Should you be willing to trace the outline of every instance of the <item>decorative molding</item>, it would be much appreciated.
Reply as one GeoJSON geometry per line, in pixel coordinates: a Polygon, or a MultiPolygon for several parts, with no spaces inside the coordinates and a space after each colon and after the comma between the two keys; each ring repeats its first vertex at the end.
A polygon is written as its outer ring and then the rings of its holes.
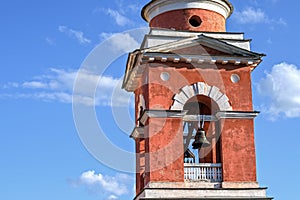
{"type": "Polygon", "coordinates": [[[188,86],[186,86],[180,89],[181,91],[178,93],[173,97],[174,101],[172,106],[170,110],[183,110],[185,103],[191,98],[198,95],[203,95],[208,97],[215,101],[217,105],[218,105],[220,110],[228,111],[232,111],[232,108],[229,102],[229,98],[224,94],[220,91],[220,89],[214,86],[210,86],[203,82],[199,82],[188,86]]]}
{"type": "Polygon", "coordinates": [[[140,121],[144,126],[149,118],[182,118],[186,115],[187,111],[169,110],[145,110],[140,120],[140,121]]]}
{"type": "MultiPolygon", "coordinates": [[[[151,53],[145,53],[142,57],[142,62],[145,63],[149,62],[149,63],[157,61],[162,62],[164,63],[168,61],[168,62],[179,63],[179,62],[186,63],[196,63],[203,64],[201,63],[214,64],[219,64],[223,65],[232,64],[237,66],[242,65],[250,65],[257,64],[261,62],[261,60],[254,58],[239,56],[240,57],[236,56],[225,55],[221,56],[205,55],[182,55],[170,53],[160,53],[154,52],[156,53],[149,52],[151,53]]],[[[198,66],[193,66],[196,67],[198,66]]]]}
{"type": "Polygon", "coordinates": [[[252,111],[221,111],[217,113],[216,116],[219,119],[253,119],[258,116],[258,114],[261,112],[255,111],[250,112],[252,111]]]}
{"type": "Polygon", "coordinates": [[[175,66],[167,66],[177,68],[179,63],[188,63],[200,69],[205,68],[217,67],[214,65],[226,65],[228,64],[238,68],[250,65],[252,71],[262,60],[263,54],[256,53],[225,42],[220,39],[207,36],[203,34],[195,36],[164,43],[164,44],[159,45],[148,48],[137,50],[129,54],[128,60],[126,66],[126,71],[122,87],[131,92],[135,91],[138,86],[139,88],[144,71],[147,67],[151,67],[157,63],[175,63],[175,66]],[[189,48],[196,45],[201,45],[218,50],[219,51],[224,52],[224,55],[203,55],[179,54],[173,53],[175,49],[189,48]]]}
{"type": "Polygon", "coordinates": [[[222,188],[259,188],[259,186],[258,182],[222,182],[222,188]]]}
{"type": "Polygon", "coordinates": [[[231,15],[233,11],[233,7],[232,5],[229,1],[225,0],[200,0],[202,1],[196,0],[171,0],[173,1],[167,0],[153,0],[145,6],[144,7],[142,11],[142,17],[148,22],[149,22],[155,17],[163,13],[175,10],[188,9],[203,9],[208,10],[219,13],[221,15],[226,19],[231,15]]]}
{"type": "Polygon", "coordinates": [[[212,188],[214,185],[207,183],[189,183],[185,182],[183,183],[174,183],[154,182],[150,182],[133,200],[139,200],[150,199],[154,200],[165,199],[175,200],[184,199],[188,199],[192,200],[193,199],[197,200],[202,199],[217,200],[227,200],[231,199],[242,200],[272,200],[272,197],[267,197],[266,190],[268,188],[220,188],[219,185],[215,184],[216,188],[212,188]]]}

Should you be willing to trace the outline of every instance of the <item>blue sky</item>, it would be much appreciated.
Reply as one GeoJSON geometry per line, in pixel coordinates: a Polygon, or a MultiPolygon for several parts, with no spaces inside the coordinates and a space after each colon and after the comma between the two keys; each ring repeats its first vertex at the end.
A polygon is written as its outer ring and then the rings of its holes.
{"type": "MultiPolygon", "coordinates": [[[[1,54],[0,81],[0,156],[1,160],[0,171],[0,199],[13,200],[21,199],[40,200],[66,199],[81,200],[124,200],[133,199],[134,177],[131,173],[125,173],[122,159],[100,144],[95,151],[84,142],[85,135],[80,130],[82,120],[72,108],[72,99],[88,105],[93,103],[89,84],[96,86],[99,77],[84,70],[84,66],[97,50],[97,46],[101,49],[107,40],[123,53],[138,47],[141,37],[134,38],[123,32],[141,27],[142,33],[147,25],[140,17],[140,10],[147,0],[106,0],[72,1],[2,0],[0,8],[1,35],[0,50],[1,54]],[[73,86],[78,69],[82,69],[82,78],[87,82],[81,86],[73,96],[73,86]],[[107,165],[106,158],[100,162],[99,158],[104,152],[118,162],[107,165]],[[118,37],[109,38],[115,33],[119,33],[118,37]]],[[[300,140],[299,132],[300,116],[300,69],[298,45],[299,24],[297,15],[300,4],[296,0],[292,4],[282,0],[232,0],[235,10],[234,14],[227,22],[227,29],[231,32],[245,32],[245,38],[252,38],[252,51],[268,54],[263,63],[252,73],[253,87],[253,98],[256,109],[262,112],[256,120],[255,129],[257,157],[258,180],[261,186],[269,186],[268,194],[279,199],[295,199],[298,195],[297,191],[300,177],[298,170],[300,151],[298,147],[300,140]]],[[[105,68],[96,91],[94,112],[98,123],[108,139],[122,150],[132,152],[134,148],[133,141],[127,137],[133,127],[131,120],[132,106],[129,95],[118,89],[125,69],[126,54],[117,58],[105,68]],[[123,111],[126,119],[119,118],[123,111]]],[[[105,56],[99,60],[105,61],[105,56]]]]}

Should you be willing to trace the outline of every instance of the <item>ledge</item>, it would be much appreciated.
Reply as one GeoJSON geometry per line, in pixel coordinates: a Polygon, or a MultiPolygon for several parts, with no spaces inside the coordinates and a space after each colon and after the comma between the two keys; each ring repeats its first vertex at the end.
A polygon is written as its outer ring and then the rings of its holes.
{"type": "Polygon", "coordinates": [[[130,138],[136,139],[143,138],[144,138],[144,127],[135,127],[132,132],[130,136],[130,138]]]}
{"type": "Polygon", "coordinates": [[[258,116],[258,114],[261,112],[255,111],[221,111],[216,114],[217,119],[253,119],[258,116]]]}
{"type": "Polygon", "coordinates": [[[145,125],[148,118],[182,118],[186,115],[187,111],[181,111],[175,110],[177,111],[171,110],[145,110],[140,120],[140,122],[144,125],[145,125]]]}
{"type": "Polygon", "coordinates": [[[183,187],[184,188],[176,187],[178,183],[174,183],[173,187],[169,187],[164,183],[156,183],[151,185],[148,184],[134,199],[135,200],[149,199],[156,200],[160,200],[158,199],[164,200],[168,199],[177,200],[183,199],[206,200],[204,199],[227,200],[270,200],[274,198],[267,197],[266,192],[267,188],[201,188],[197,188],[191,187],[193,188],[183,187]]]}

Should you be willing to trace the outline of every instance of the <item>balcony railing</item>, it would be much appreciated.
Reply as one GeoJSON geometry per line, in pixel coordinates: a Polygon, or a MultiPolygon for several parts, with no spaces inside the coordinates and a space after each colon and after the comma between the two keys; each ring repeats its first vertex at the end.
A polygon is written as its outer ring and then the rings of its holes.
{"type": "Polygon", "coordinates": [[[184,166],[184,179],[187,181],[195,181],[214,182],[221,182],[222,180],[222,165],[219,163],[215,164],[209,163],[202,163],[198,164],[192,163],[185,163],[184,166]]]}

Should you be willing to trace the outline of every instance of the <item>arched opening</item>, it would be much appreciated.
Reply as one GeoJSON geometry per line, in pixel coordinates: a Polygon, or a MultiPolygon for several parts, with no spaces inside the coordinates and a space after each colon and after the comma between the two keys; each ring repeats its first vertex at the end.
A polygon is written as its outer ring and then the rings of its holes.
{"type": "Polygon", "coordinates": [[[188,111],[183,120],[183,134],[184,158],[184,179],[188,181],[222,182],[222,167],[221,158],[220,131],[221,128],[219,122],[216,117],[216,114],[220,111],[232,111],[232,107],[227,96],[216,86],[210,86],[203,82],[198,82],[193,84],[182,87],[178,93],[173,96],[174,101],[170,109],[171,110],[182,110],[188,111]],[[201,148],[196,150],[192,150],[192,144],[198,128],[199,126],[199,120],[204,119],[203,128],[205,132],[206,136],[210,143],[210,147],[201,148]],[[190,149],[190,151],[186,150],[190,149]]]}
{"type": "Polygon", "coordinates": [[[184,151],[185,179],[191,181],[197,181],[220,182],[222,179],[221,158],[220,137],[220,133],[219,129],[218,122],[215,117],[215,115],[219,110],[217,103],[208,96],[198,95],[191,98],[184,104],[183,109],[187,111],[186,118],[185,116],[183,131],[184,151]],[[204,136],[209,144],[206,148],[203,144],[197,148],[193,145],[197,137],[194,137],[201,132],[199,132],[200,128],[204,132],[204,136]]]}
{"type": "MultiPolygon", "coordinates": [[[[190,150],[194,155],[196,159],[194,159],[196,163],[220,163],[221,161],[219,135],[218,127],[217,123],[214,118],[215,113],[219,111],[218,105],[210,98],[206,96],[202,95],[198,95],[191,98],[186,102],[184,106],[184,110],[188,110],[186,119],[187,119],[184,123],[184,145],[185,151],[190,150]],[[208,147],[202,147],[198,149],[193,149],[192,145],[195,140],[195,136],[198,128],[203,128],[206,134],[206,137],[210,144],[208,147]]],[[[188,160],[184,162],[191,162],[188,160]]]]}

